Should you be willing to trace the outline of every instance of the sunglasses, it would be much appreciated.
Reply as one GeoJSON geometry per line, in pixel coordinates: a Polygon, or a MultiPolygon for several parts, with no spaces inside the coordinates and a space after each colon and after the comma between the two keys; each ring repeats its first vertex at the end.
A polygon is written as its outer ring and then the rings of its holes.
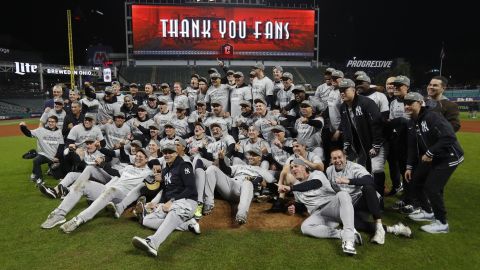
{"type": "Polygon", "coordinates": [[[222,105],[218,104],[213,104],[210,106],[214,107],[218,107],[222,105]]]}

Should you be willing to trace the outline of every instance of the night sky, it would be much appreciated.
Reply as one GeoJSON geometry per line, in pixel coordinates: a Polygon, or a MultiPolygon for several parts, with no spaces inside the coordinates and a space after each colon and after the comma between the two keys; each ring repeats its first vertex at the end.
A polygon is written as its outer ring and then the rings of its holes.
{"type": "MultiPolygon", "coordinates": [[[[366,1],[339,0],[320,2],[320,60],[344,62],[355,56],[360,59],[374,59],[385,60],[402,57],[412,64],[413,73],[421,76],[433,68],[439,68],[442,41],[445,47],[444,73],[454,84],[471,83],[480,83],[480,78],[478,64],[480,60],[480,17],[470,3],[466,1],[399,1],[366,1]]],[[[101,43],[112,46],[114,52],[125,53],[124,1],[86,1],[63,1],[56,3],[49,1],[35,1],[28,5],[18,0],[8,4],[9,8],[4,5],[0,11],[0,47],[15,48],[25,50],[42,51],[46,63],[59,64],[68,64],[66,9],[70,8],[77,20],[73,20],[75,57],[76,64],[85,64],[85,49],[91,44],[101,43]],[[95,10],[101,11],[103,15],[97,14],[95,10]]]]}

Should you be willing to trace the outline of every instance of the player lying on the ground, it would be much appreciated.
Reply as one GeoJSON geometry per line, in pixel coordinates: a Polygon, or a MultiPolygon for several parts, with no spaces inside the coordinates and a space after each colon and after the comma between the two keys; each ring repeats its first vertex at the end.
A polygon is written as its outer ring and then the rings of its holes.
{"type": "Polygon", "coordinates": [[[248,156],[249,165],[243,164],[228,166],[225,163],[225,152],[223,147],[218,154],[219,164],[219,168],[215,166],[210,166],[206,172],[205,199],[205,207],[213,210],[214,200],[214,190],[217,189],[223,198],[230,201],[239,201],[238,209],[235,220],[239,224],[246,224],[249,207],[253,198],[254,184],[258,186],[257,180],[253,181],[249,179],[262,179],[266,182],[273,183],[275,180],[272,174],[267,170],[260,167],[262,160],[262,153],[260,149],[254,148],[247,152],[248,156]]]}
{"type": "Polygon", "coordinates": [[[201,233],[199,225],[193,217],[197,204],[197,194],[192,165],[178,156],[176,146],[172,144],[167,144],[161,149],[166,162],[166,166],[162,171],[162,182],[163,192],[160,200],[160,204],[154,206],[154,211],[143,218],[143,225],[156,230],[154,234],[149,236],[145,239],[137,236],[133,237],[132,244],[137,248],[145,251],[151,255],[156,256],[158,248],[175,229],[182,230],[190,229],[197,234],[201,233]]]}
{"type": "Polygon", "coordinates": [[[65,222],[65,217],[79,201],[83,195],[94,202],[90,206],[75,217],[61,226],[61,228],[65,233],[69,233],[73,231],[80,225],[91,219],[111,201],[119,201],[123,199],[130,190],[141,184],[144,179],[152,175],[152,172],[147,165],[148,159],[148,152],[143,149],[139,149],[136,154],[134,165],[130,165],[126,167],[119,178],[115,177],[106,185],[83,178],[78,179],[60,205],[50,213],[46,221],[41,226],[42,228],[49,229],[65,222]]]}

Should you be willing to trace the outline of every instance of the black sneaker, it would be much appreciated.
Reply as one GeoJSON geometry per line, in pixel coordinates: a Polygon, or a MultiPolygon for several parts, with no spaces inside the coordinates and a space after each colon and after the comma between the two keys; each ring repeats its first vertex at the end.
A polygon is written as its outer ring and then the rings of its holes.
{"type": "Polygon", "coordinates": [[[269,210],[269,212],[277,213],[280,212],[285,212],[286,210],[285,199],[279,198],[275,201],[274,201],[272,206],[269,210]]]}
{"type": "Polygon", "coordinates": [[[392,189],[384,196],[393,196],[402,191],[403,191],[403,186],[402,184],[398,187],[392,187],[392,189]]]}
{"type": "Polygon", "coordinates": [[[59,197],[62,198],[63,198],[69,193],[69,189],[64,186],[60,184],[58,186],[59,193],[59,197]]]}
{"type": "Polygon", "coordinates": [[[406,215],[414,214],[420,212],[421,208],[417,207],[414,207],[413,205],[408,204],[399,209],[402,214],[408,214],[406,215]]]}
{"type": "Polygon", "coordinates": [[[44,183],[42,183],[38,186],[41,193],[50,198],[55,199],[59,197],[56,191],[53,189],[44,185],[44,183]]]}

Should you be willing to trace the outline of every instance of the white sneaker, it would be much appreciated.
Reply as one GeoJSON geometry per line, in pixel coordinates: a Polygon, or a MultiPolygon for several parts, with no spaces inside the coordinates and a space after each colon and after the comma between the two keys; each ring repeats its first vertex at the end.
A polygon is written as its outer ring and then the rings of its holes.
{"type": "Polygon", "coordinates": [[[408,238],[411,237],[411,229],[407,226],[406,226],[402,223],[400,222],[392,226],[387,227],[387,231],[390,233],[392,233],[398,236],[398,235],[408,237],[408,238]]]}
{"type": "Polygon", "coordinates": [[[30,180],[33,182],[35,182],[37,178],[35,174],[32,173],[30,176],[30,180]]]}
{"type": "Polygon", "coordinates": [[[353,255],[357,254],[355,247],[355,245],[354,241],[343,241],[342,244],[342,248],[343,252],[349,255],[353,255]]]}
{"type": "Polygon", "coordinates": [[[421,226],[420,229],[426,232],[431,233],[448,233],[449,231],[449,227],[448,223],[444,224],[438,220],[434,220],[432,223],[425,225],[421,226]]]}
{"type": "Polygon", "coordinates": [[[66,222],[66,220],[64,216],[59,215],[54,211],[52,212],[51,212],[45,221],[41,224],[41,228],[46,229],[50,229],[58,225],[66,222]]]}
{"type": "Polygon", "coordinates": [[[415,213],[408,215],[409,218],[415,221],[435,221],[434,213],[429,213],[422,209],[420,212],[416,213],[415,213]]]}
{"type": "Polygon", "coordinates": [[[135,235],[132,239],[132,244],[137,248],[141,250],[146,251],[149,255],[153,256],[157,256],[157,250],[155,247],[151,246],[149,239],[144,239],[140,237],[136,236],[135,235]]]}
{"type": "Polygon", "coordinates": [[[371,238],[371,242],[376,243],[382,245],[385,243],[385,231],[381,223],[377,223],[376,226],[376,230],[374,235],[372,239],[371,238]]]}
{"type": "Polygon", "coordinates": [[[188,228],[191,232],[192,232],[198,235],[201,234],[200,225],[196,220],[197,219],[193,218],[189,220],[190,225],[189,223],[188,228]]]}
{"type": "Polygon", "coordinates": [[[68,233],[67,234],[72,232],[76,229],[77,229],[79,225],[83,223],[83,222],[79,217],[75,217],[65,223],[61,226],[60,225],[60,229],[62,229],[64,233],[68,233]]]}

